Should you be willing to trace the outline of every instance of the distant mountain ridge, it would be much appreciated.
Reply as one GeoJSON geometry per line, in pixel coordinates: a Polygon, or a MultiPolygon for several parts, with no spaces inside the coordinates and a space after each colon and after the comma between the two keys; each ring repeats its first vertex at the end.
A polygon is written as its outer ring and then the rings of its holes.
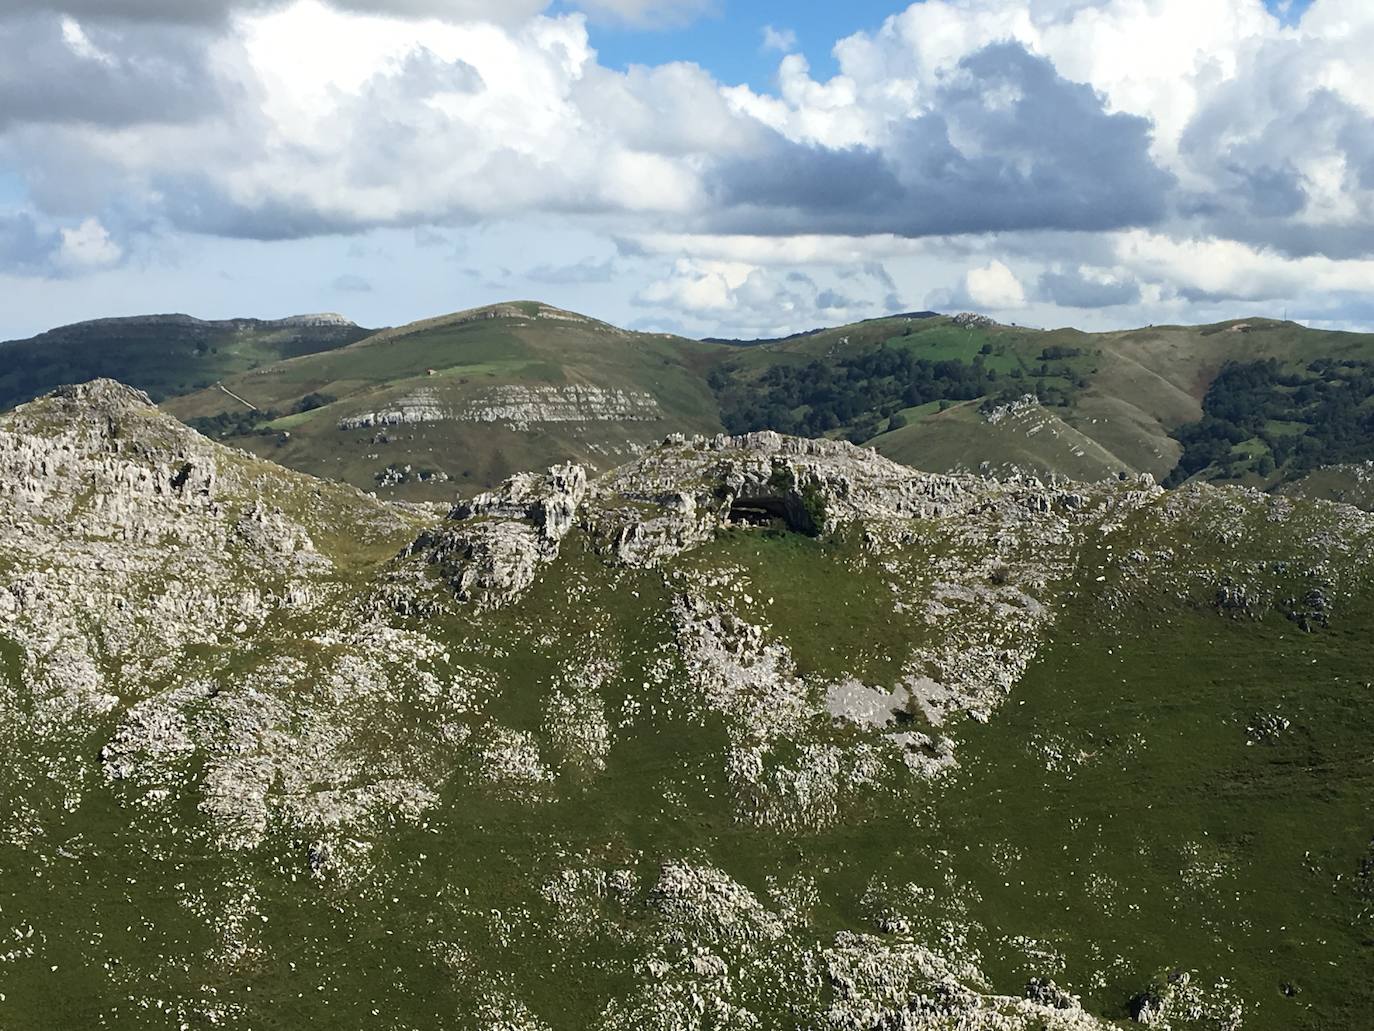
{"type": "Polygon", "coordinates": [[[357,328],[357,324],[339,313],[303,314],[276,319],[238,318],[208,320],[182,313],[106,317],[69,324],[51,329],[24,340],[0,341],[0,348],[22,344],[29,341],[63,337],[81,333],[118,328],[167,327],[194,329],[301,328],[342,327],[357,328]]]}
{"type": "Polygon", "coordinates": [[[1312,472],[1374,460],[1374,335],[1316,331],[1288,322],[1252,317],[1199,327],[1167,326],[1099,333],[1002,325],[984,316],[911,312],[769,340],[702,340],[633,331],[537,301],[508,301],[377,331],[366,330],[337,315],[206,321],[183,315],[97,320],[0,346],[0,409],[61,385],[104,375],[132,383],[204,432],[306,472],[336,478],[392,498],[433,499],[490,488],[515,472],[573,460],[599,471],[623,463],[666,434],[769,431],[863,443],[898,461],[927,471],[1052,474],[1083,480],[1146,473],[1177,484],[1191,478],[1360,499],[1312,472]]]}
{"type": "MultiPolygon", "coordinates": [[[[806,338],[828,332],[835,327],[818,327],[778,337],[766,338],[737,338],[709,337],[703,338],[703,342],[729,344],[739,346],[751,346],[782,343],[806,338]]],[[[914,320],[940,318],[941,312],[928,311],[897,313],[863,320],[853,325],[864,325],[891,319],[914,320]]]]}
{"type": "Polygon", "coordinates": [[[0,409],[11,408],[64,384],[104,377],[120,379],[148,392],[158,401],[200,389],[220,379],[273,362],[343,346],[372,333],[336,313],[305,314],[278,319],[241,318],[208,321],[182,313],[97,319],[55,328],[31,338],[0,342],[0,409]]]}
{"type": "Polygon", "coordinates": [[[719,433],[718,404],[704,373],[725,348],[661,334],[640,333],[536,301],[513,301],[469,309],[385,330],[344,347],[244,371],[217,386],[170,400],[166,409],[206,433],[250,449],[285,465],[340,479],[393,498],[434,499],[490,488],[516,472],[574,460],[601,471],[630,460],[669,432],[719,433]]]}

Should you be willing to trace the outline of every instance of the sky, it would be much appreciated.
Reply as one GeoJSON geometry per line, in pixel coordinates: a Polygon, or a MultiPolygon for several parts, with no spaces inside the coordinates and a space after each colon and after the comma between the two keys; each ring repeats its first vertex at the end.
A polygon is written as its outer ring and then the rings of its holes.
{"type": "Polygon", "coordinates": [[[367,326],[392,325],[507,299],[540,299],[633,328],[714,336],[768,336],[908,310],[977,311],[1020,325],[1103,329],[1283,314],[1318,327],[1374,330],[1374,6],[1366,0],[812,0],[4,0],[0,23],[0,340],[88,318],[179,311],[213,319],[337,311],[367,326]]]}

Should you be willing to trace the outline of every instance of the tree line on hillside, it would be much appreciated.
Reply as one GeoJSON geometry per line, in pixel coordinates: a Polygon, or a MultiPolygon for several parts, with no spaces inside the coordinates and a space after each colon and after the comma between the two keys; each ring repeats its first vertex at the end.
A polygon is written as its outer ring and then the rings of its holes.
{"type": "Polygon", "coordinates": [[[1228,364],[1213,382],[1203,401],[1203,419],[1174,431],[1184,450],[1178,465],[1166,483],[1174,486],[1205,470],[1214,468],[1223,479],[1252,473],[1267,479],[1289,480],[1321,466],[1367,459],[1374,455],[1374,362],[1323,358],[1297,370],[1274,359],[1228,364]],[[1242,444],[1258,445],[1240,450],[1242,444]]]}
{"type": "Polygon", "coordinates": [[[887,346],[830,361],[817,359],[803,365],[772,365],[756,377],[721,366],[710,372],[709,383],[720,401],[723,423],[729,432],[737,434],[767,429],[798,436],[817,437],[839,434],[859,444],[881,432],[905,425],[902,410],[937,402],[951,403],[987,398],[997,401],[1035,393],[1044,404],[1071,404],[1074,381],[1066,369],[1050,367],[1048,361],[1071,356],[1042,354],[1042,364],[1028,373],[1020,367],[1001,373],[986,363],[993,350],[990,344],[970,362],[919,358],[910,349],[887,346]]]}
{"type": "Polygon", "coordinates": [[[206,376],[219,354],[219,349],[204,339],[188,339],[184,329],[175,337],[123,336],[112,330],[71,338],[13,342],[0,347],[0,409],[30,400],[62,384],[84,382],[98,378],[111,378],[145,390],[157,404],[172,396],[207,387],[214,381],[206,376]]]}

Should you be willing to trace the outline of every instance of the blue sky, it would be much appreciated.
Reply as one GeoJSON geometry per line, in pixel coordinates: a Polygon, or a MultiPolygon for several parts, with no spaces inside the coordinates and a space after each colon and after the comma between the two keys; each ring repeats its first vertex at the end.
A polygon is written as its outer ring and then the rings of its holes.
{"type": "Polygon", "coordinates": [[[1104,328],[1293,312],[1324,326],[1369,327],[1374,229],[1374,4],[1337,0],[950,0],[790,4],[769,0],[344,0],[19,0],[0,9],[0,219],[0,339],[87,317],[178,310],[213,318],[336,309],[368,325],[392,324],[512,297],[537,297],[629,326],[705,335],[768,335],[907,309],[974,309],[1022,324],[1104,328]],[[785,66],[784,51],[804,54],[809,67],[785,66]],[[769,25],[783,45],[764,46],[769,25]]]}
{"type": "Polygon", "coordinates": [[[837,71],[831,52],[835,42],[858,31],[877,29],[885,19],[905,6],[885,0],[855,0],[845,3],[789,3],[782,0],[753,0],[749,3],[728,3],[688,25],[666,31],[593,23],[592,40],[605,64],[620,70],[632,64],[651,65],[675,61],[693,61],[709,69],[724,83],[747,83],[759,89],[770,89],[777,72],[777,52],[766,50],[762,45],[764,30],[768,26],[795,34],[799,48],[818,75],[828,78],[837,71]]]}
{"type": "Polygon", "coordinates": [[[21,176],[17,171],[0,166],[0,208],[18,205],[24,201],[28,192],[21,176]]]}
{"type": "Polygon", "coordinates": [[[1266,6],[1287,24],[1295,24],[1299,22],[1304,14],[1311,5],[1314,0],[1266,0],[1266,6]]]}
{"type": "MultiPolygon", "coordinates": [[[[713,71],[722,82],[747,83],[759,89],[770,89],[776,74],[776,52],[766,51],[760,43],[766,26],[796,34],[799,51],[806,56],[817,76],[826,79],[838,71],[831,52],[836,41],[861,30],[876,30],[886,18],[907,6],[886,0],[849,0],[845,2],[787,2],[783,0],[752,0],[717,4],[716,9],[692,23],[669,30],[593,23],[592,40],[606,65],[621,69],[633,64],[658,64],[674,61],[694,61],[713,71]]],[[[1297,24],[1313,0],[1264,0],[1268,9],[1288,24],[1297,24]]]]}

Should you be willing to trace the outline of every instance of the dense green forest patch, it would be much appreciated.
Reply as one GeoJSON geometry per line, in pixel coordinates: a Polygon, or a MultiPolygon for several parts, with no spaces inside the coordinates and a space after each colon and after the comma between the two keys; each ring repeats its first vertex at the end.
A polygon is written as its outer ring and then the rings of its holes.
{"type": "Polygon", "coordinates": [[[1319,359],[1298,368],[1275,360],[1229,363],[1206,392],[1202,420],[1179,428],[1174,435],[1184,446],[1184,453],[1168,482],[1171,486],[1212,468],[1223,478],[1238,479],[1250,474],[1273,482],[1287,482],[1319,467],[1364,459],[1374,448],[1374,361],[1319,359]]]}
{"type": "Polygon", "coordinates": [[[1082,349],[1059,346],[1029,349],[956,327],[938,325],[914,334],[909,330],[865,351],[842,350],[803,364],[776,363],[753,375],[737,366],[721,365],[712,371],[708,380],[720,403],[723,423],[732,434],[766,430],[811,437],[838,436],[859,444],[906,424],[908,409],[982,399],[993,405],[1031,394],[1047,405],[1069,406],[1086,381],[1078,367],[1085,361],[1082,349]]]}

